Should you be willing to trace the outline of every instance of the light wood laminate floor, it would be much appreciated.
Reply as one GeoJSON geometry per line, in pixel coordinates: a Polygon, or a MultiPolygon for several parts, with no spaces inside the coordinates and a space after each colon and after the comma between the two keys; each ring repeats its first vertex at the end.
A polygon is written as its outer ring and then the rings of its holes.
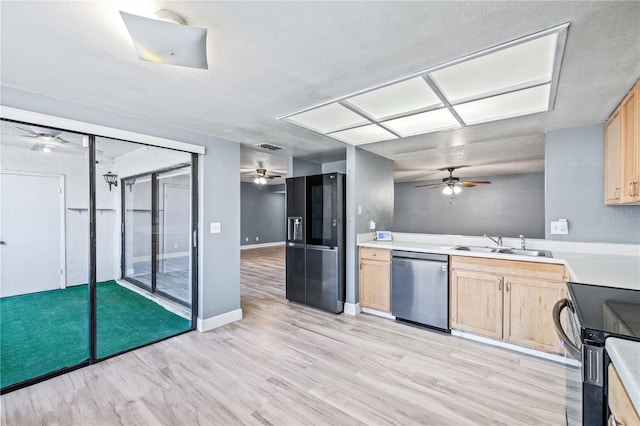
{"type": "Polygon", "coordinates": [[[242,252],[242,298],[243,320],[206,333],[191,332],[3,396],[2,397],[2,425],[56,424],[64,425],[159,424],[261,424],[272,425],[329,424],[333,425],[384,424],[483,425],[564,424],[564,367],[554,363],[452,336],[429,331],[366,314],[355,316],[335,315],[287,302],[284,298],[284,247],[247,250],[242,252]]]}

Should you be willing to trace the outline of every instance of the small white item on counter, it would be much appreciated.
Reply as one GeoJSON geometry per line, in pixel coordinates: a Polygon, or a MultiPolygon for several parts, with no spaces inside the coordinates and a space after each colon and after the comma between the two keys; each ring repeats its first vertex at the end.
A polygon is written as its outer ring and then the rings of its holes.
{"type": "Polygon", "coordinates": [[[376,234],[376,240],[381,241],[392,241],[392,235],[390,231],[377,231],[376,234]]]}

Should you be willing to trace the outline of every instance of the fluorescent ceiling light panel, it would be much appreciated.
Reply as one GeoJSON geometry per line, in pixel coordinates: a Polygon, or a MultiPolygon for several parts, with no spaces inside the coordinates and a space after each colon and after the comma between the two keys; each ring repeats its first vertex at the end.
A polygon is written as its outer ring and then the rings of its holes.
{"type": "Polygon", "coordinates": [[[439,106],[443,106],[442,102],[426,83],[422,77],[419,77],[404,81],[384,87],[346,99],[347,102],[377,120],[381,120],[390,117],[439,106]]]}
{"type": "Polygon", "coordinates": [[[139,58],[144,61],[204,69],[208,69],[206,50],[206,43],[207,29],[188,26],[140,16],[120,11],[121,16],[128,30],[139,58]]]}
{"type": "Polygon", "coordinates": [[[550,82],[552,78],[558,34],[554,33],[549,35],[509,47],[502,48],[498,47],[490,53],[434,71],[430,75],[448,100],[452,103],[460,102],[473,99],[550,82]]]}
{"type": "Polygon", "coordinates": [[[375,124],[371,124],[369,125],[363,126],[337,132],[327,135],[344,142],[353,145],[359,145],[397,138],[394,134],[375,124]]]}
{"type": "Polygon", "coordinates": [[[475,124],[509,118],[546,111],[548,111],[550,91],[550,84],[544,85],[483,99],[454,106],[454,109],[467,125],[475,124]]]}
{"type": "Polygon", "coordinates": [[[441,109],[435,110],[386,121],[383,124],[404,137],[457,127],[461,125],[446,107],[441,109]]]}
{"type": "Polygon", "coordinates": [[[288,117],[285,119],[302,126],[323,134],[339,130],[346,128],[370,123],[370,121],[337,103],[333,103],[328,105],[317,108],[288,117]]]}

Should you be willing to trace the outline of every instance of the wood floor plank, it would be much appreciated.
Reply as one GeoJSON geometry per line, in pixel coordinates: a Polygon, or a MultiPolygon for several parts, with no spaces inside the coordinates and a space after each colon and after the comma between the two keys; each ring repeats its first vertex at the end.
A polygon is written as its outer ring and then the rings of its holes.
{"type": "Polygon", "coordinates": [[[481,425],[564,424],[564,366],[519,353],[365,314],[356,316],[334,315],[285,300],[284,246],[242,250],[241,301],[244,320],[204,333],[188,333],[2,396],[1,419],[3,425],[29,425],[33,424],[88,425],[135,424],[146,425],[282,425],[367,424],[380,425],[435,424],[481,425]]]}

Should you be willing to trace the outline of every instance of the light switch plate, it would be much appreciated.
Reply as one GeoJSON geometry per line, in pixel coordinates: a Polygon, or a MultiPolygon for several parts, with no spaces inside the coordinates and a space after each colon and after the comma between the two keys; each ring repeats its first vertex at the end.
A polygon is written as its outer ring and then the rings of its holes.
{"type": "Polygon", "coordinates": [[[568,220],[566,219],[561,219],[557,221],[552,221],[551,224],[550,233],[556,235],[566,235],[569,233],[568,230],[568,220]]]}
{"type": "Polygon", "coordinates": [[[210,223],[210,233],[212,234],[221,232],[221,223],[217,222],[215,223],[210,223]]]}

